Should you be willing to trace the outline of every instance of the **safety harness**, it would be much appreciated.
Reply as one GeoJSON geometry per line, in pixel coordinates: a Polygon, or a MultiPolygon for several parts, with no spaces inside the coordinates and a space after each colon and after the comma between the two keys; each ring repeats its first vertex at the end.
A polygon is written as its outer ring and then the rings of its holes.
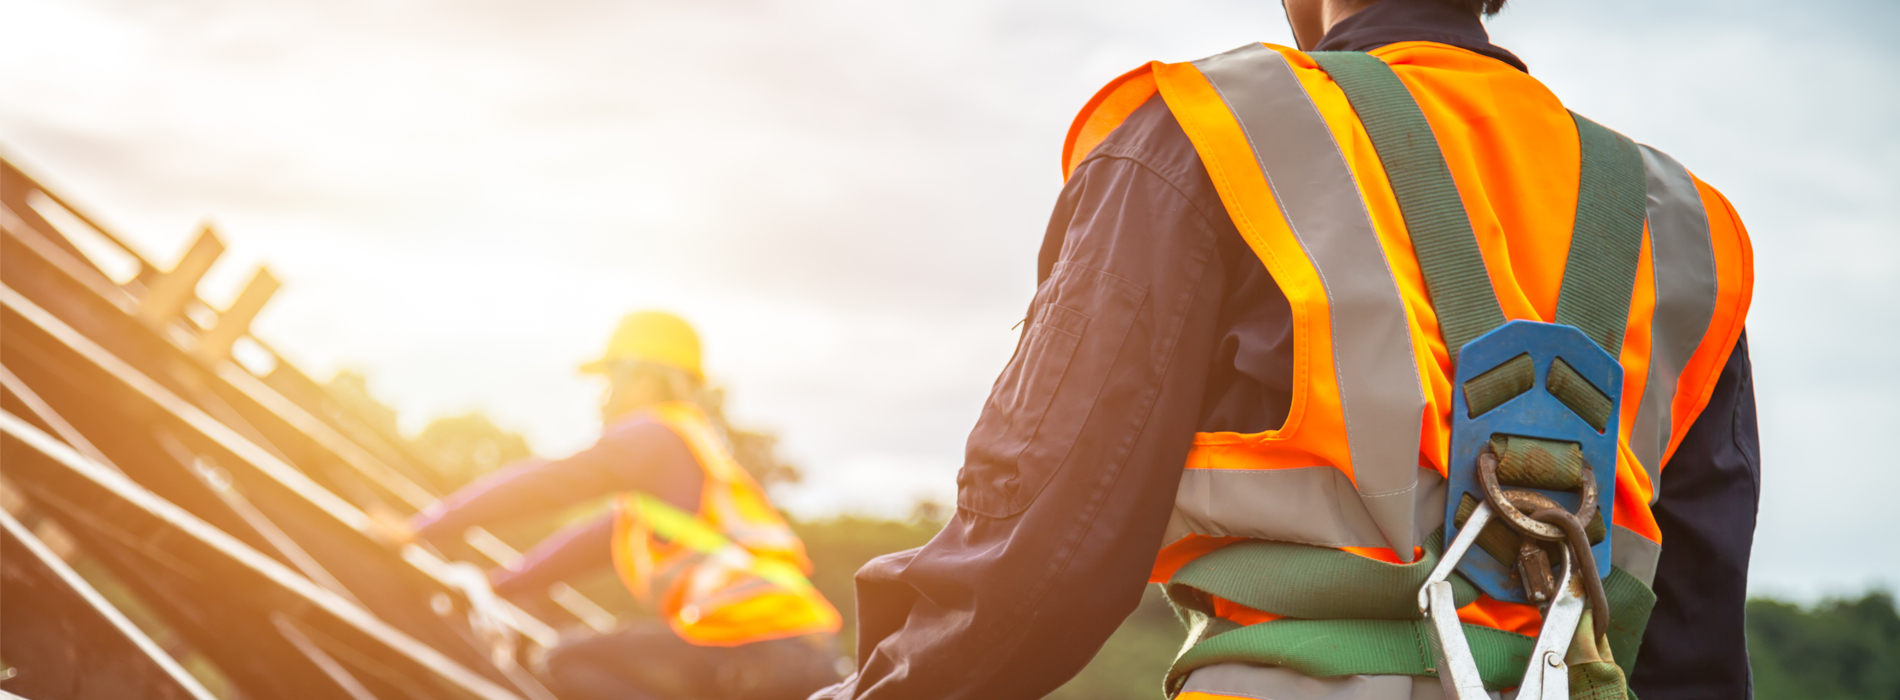
{"type": "Polygon", "coordinates": [[[1456,372],[1445,525],[1426,540],[1424,557],[1410,564],[1386,563],[1339,549],[1259,540],[1243,541],[1206,554],[1175,571],[1165,589],[1190,633],[1167,678],[1167,691],[1176,694],[1194,669],[1226,663],[1282,666],[1311,677],[1382,675],[1439,676],[1449,698],[1473,700],[1492,690],[1519,687],[1519,698],[1630,698],[1625,683],[1656,596],[1641,580],[1613,566],[1606,529],[1613,515],[1622,369],[1618,360],[1643,240],[1646,200],[1644,165],[1633,141],[1573,113],[1583,154],[1577,211],[1554,323],[1505,320],[1460,196],[1429,124],[1404,84],[1385,62],[1362,52],[1316,52],[1308,54],[1338,83],[1363,124],[1391,183],[1456,372]],[[1543,622],[1538,638],[1459,622],[1456,611],[1483,594],[1498,600],[1542,605],[1543,622]],[[1214,615],[1215,598],[1282,617],[1246,627],[1214,615]]]}

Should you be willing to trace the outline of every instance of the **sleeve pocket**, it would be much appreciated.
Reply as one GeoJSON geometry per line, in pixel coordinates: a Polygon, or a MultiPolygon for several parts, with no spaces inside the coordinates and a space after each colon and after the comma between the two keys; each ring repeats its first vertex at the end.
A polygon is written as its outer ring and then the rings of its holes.
{"type": "Polygon", "coordinates": [[[1023,511],[1056,473],[1080,432],[1145,294],[1139,287],[1107,273],[1063,263],[1046,283],[1051,286],[1016,354],[997,381],[967,446],[965,464],[959,475],[958,507],[988,517],[1007,517],[1023,511]]]}

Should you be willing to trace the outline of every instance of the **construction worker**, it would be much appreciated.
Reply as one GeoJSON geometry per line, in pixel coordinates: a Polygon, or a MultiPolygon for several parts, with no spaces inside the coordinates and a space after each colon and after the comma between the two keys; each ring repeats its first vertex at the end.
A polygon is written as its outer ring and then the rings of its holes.
{"type": "MultiPolygon", "coordinates": [[[[1283,0],[1299,49],[1255,43],[1193,63],[1150,63],[1110,83],[1078,115],[1060,161],[1066,181],[1044,240],[1027,325],[968,440],[955,517],[926,547],[876,558],[857,574],[859,629],[856,674],[814,698],[1037,698],[1080,671],[1140,599],[1143,581],[1161,584],[1190,630],[1164,688],[1177,698],[1386,699],[1441,697],[1439,652],[1428,644],[1417,596],[1458,517],[1447,484],[1485,460],[1450,461],[1456,424],[1490,415],[1475,404],[1454,416],[1453,405],[1483,388],[1459,381],[1459,355],[1526,323],[1560,331],[1600,359],[1581,384],[1537,375],[1514,390],[1568,394],[1612,441],[1585,467],[1609,484],[1593,513],[1574,514],[1591,550],[1566,539],[1530,547],[1570,561],[1565,572],[1596,562],[1608,612],[1578,623],[1547,663],[1576,670],[1570,691],[1622,698],[1622,674],[1644,700],[1749,696],[1742,613],[1759,473],[1751,372],[1742,328],[1753,287],[1749,241],[1727,200],[1669,156],[1574,115],[1512,53],[1491,43],[1482,21],[1504,0],[1283,0]]],[[[1545,616],[1539,606],[1475,592],[1463,568],[1491,554],[1474,548],[1459,561],[1455,600],[1431,617],[1466,637],[1488,698],[1526,681],[1530,648],[1545,616]]]]}
{"type": "Polygon", "coordinates": [[[805,579],[811,568],[802,545],[770,503],[761,487],[732,456],[721,430],[695,400],[704,389],[699,339],[687,322],[666,312],[644,311],[628,315],[617,328],[603,357],[582,369],[609,379],[601,410],[604,428],[596,444],[564,460],[533,459],[509,466],[450,495],[409,523],[418,537],[438,541],[458,540],[469,527],[553,512],[618,493],[611,513],[555,534],[528,552],[520,564],[490,574],[496,592],[508,598],[543,592],[563,579],[613,566],[636,597],[651,606],[659,619],[624,622],[617,630],[565,642],[547,654],[547,672],[563,700],[731,698],[749,700],[801,698],[839,678],[834,636],[841,622],[836,609],[805,579]]]}

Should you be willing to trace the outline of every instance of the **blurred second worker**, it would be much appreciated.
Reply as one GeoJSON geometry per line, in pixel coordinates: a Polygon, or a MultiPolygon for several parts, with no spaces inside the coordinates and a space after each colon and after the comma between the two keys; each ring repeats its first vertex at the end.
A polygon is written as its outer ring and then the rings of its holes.
{"type": "Polygon", "coordinates": [[[835,637],[841,616],[806,578],[811,566],[803,547],[756,482],[734,458],[723,433],[697,400],[704,388],[699,337],[685,320],[664,312],[642,311],[623,318],[602,358],[581,368],[610,382],[602,404],[603,432],[594,446],[560,460],[530,459],[507,467],[448,496],[410,522],[417,537],[442,542],[459,539],[469,527],[554,512],[610,494],[617,494],[609,514],[554,534],[530,550],[519,564],[490,574],[498,594],[515,599],[543,591],[559,581],[612,565],[637,599],[652,607],[658,618],[626,621],[613,631],[564,642],[547,654],[547,674],[564,700],[722,697],[746,700],[801,698],[838,679],[835,637]]]}

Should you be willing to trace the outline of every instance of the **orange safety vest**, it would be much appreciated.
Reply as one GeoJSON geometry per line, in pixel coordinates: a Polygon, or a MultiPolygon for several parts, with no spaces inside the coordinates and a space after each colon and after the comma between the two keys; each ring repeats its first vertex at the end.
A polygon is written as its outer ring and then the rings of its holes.
{"type": "MultiPolygon", "coordinates": [[[[1310,55],[1283,46],[1252,44],[1199,62],[1148,64],[1116,79],[1093,98],[1074,121],[1063,154],[1065,177],[1134,110],[1158,94],[1192,142],[1236,227],[1286,295],[1294,323],[1294,394],[1284,426],[1261,434],[1197,433],[1151,580],[1164,584],[1187,562],[1248,538],[1317,545],[1389,562],[1411,562],[1444,519],[1454,371],[1397,200],[1366,130],[1341,89],[1310,55]]],[[[1647,224],[1619,360],[1624,370],[1612,537],[1614,565],[1648,585],[1663,545],[1652,511],[1663,467],[1705,405],[1741,331],[1752,293],[1752,253],[1743,226],[1724,198],[1661,151],[1641,146],[1647,181],[1647,224]]],[[[1549,322],[1554,316],[1578,202],[1580,148],[1577,127],[1559,100],[1540,82],[1503,62],[1444,44],[1404,41],[1369,52],[1389,65],[1419,105],[1439,144],[1471,224],[1492,286],[1507,318],[1549,322]]],[[[1535,636],[1540,619],[1538,608],[1482,597],[1458,611],[1463,622],[1535,636]]],[[[1214,615],[1239,625],[1267,623],[1281,616],[1214,599],[1214,615]]]]}
{"type": "Polygon", "coordinates": [[[698,406],[684,402],[669,402],[646,409],[644,415],[674,431],[685,441],[705,475],[697,513],[687,513],[645,493],[623,494],[617,501],[612,555],[620,577],[638,599],[653,604],[677,634],[691,643],[708,646],[728,646],[815,633],[834,633],[841,627],[840,614],[806,578],[812,567],[803,546],[757,484],[730,453],[708,417],[698,406]]]}

